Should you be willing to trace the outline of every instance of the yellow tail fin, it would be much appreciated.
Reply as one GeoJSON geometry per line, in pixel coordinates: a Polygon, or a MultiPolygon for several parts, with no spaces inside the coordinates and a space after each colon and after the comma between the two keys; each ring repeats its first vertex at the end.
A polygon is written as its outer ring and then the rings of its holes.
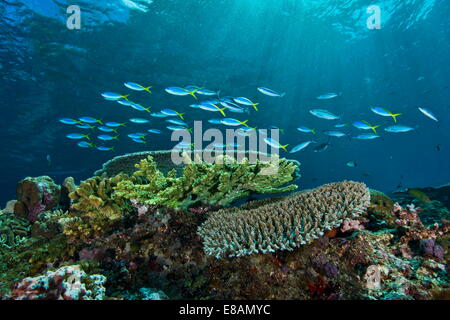
{"type": "Polygon", "coordinates": [[[258,111],[257,105],[258,107],[259,103],[255,103],[254,105],[253,103],[253,106],[256,112],[257,111],[258,111]]]}
{"type": "Polygon", "coordinates": [[[130,95],[129,94],[127,95],[123,95],[121,96],[123,99],[128,101],[128,98],[126,98],[130,95]]]}
{"type": "Polygon", "coordinates": [[[285,144],[287,145],[281,145],[281,148],[285,151],[287,152],[287,149],[286,149],[289,144],[285,144]]]}
{"type": "Polygon", "coordinates": [[[314,134],[316,134],[316,129],[312,129],[311,132],[314,134]]]}
{"type": "Polygon", "coordinates": [[[150,108],[152,107],[147,107],[149,108],[144,108],[144,110],[150,113],[151,113],[150,108]]]}
{"type": "Polygon", "coordinates": [[[225,108],[220,109],[219,107],[218,109],[224,117],[225,116],[227,115],[224,113],[225,108]]]}
{"type": "Polygon", "coordinates": [[[151,94],[152,92],[149,90],[153,87],[151,86],[144,88],[143,89],[151,94]]]}
{"type": "Polygon", "coordinates": [[[89,135],[90,134],[84,135],[83,136],[89,140],[91,140],[90,136],[89,135]]]}
{"type": "Polygon", "coordinates": [[[400,113],[398,114],[391,114],[392,118],[393,116],[394,122],[397,122],[397,117],[403,114],[400,113]]]}
{"type": "Polygon", "coordinates": [[[380,128],[380,125],[376,126],[372,126],[371,129],[375,132],[373,133],[378,134],[376,130],[379,126],[380,128]]]}
{"type": "Polygon", "coordinates": [[[195,94],[197,91],[198,90],[192,90],[194,91],[189,91],[190,96],[191,94],[197,101],[197,98],[195,94]]]}
{"type": "Polygon", "coordinates": [[[182,120],[184,120],[184,119],[183,115],[186,113],[178,113],[177,111],[177,113],[182,120]]]}
{"type": "Polygon", "coordinates": [[[244,121],[239,123],[247,127],[249,127],[246,123],[249,121],[247,120],[244,121]]]}

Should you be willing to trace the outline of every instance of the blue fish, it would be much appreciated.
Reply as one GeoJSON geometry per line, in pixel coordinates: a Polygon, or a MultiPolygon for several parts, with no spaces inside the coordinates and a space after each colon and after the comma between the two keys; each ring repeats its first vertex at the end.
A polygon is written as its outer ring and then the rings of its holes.
{"type": "Polygon", "coordinates": [[[317,97],[318,100],[327,100],[335,98],[339,96],[341,94],[331,93],[325,93],[327,94],[323,94],[317,97]]]}
{"type": "Polygon", "coordinates": [[[346,136],[346,134],[342,132],[338,131],[324,131],[324,134],[332,137],[338,137],[338,138],[346,136]]]}
{"type": "Polygon", "coordinates": [[[165,115],[168,116],[178,116],[182,119],[184,119],[183,114],[184,116],[184,113],[180,113],[174,110],[168,109],[164,109],[160,111],[160,113],[165,115]]]}
{"type": "Polygon", "coordinates": [[[90,143],[86,141],[81,141],[77,143],[77,147],[78,146],[82,148],[92,148],[96,146],[92,143],[90,143]]]}
{"type": "Polygon", "coordinates": [[[148,129],[147,131],[150,133],[160,134],[163,132],[161,130],[155,129],[148,129]]]}
{"type": "Polygon", "coordinates": [[[181,96],[192,95],[196,100],[197,98],[195,94],[197,91],[197,89],[191,90],[179,87],[169,87],[165,89],[166,92],[173,95],[181,96]]]}
{"type": "Polygon", "coordinates": [[[258,111],[257,105],[258,107],[259,103],[255,103],[253,102],[249,99],[245,97],[238,97],[233,99],[234,101],[235,102],[242,105],[252,106],[255,110],[256,111],[258,111]]]}
{"type": "Polygon", "coordinates": [[[363,140],[371,140],[375,139],[380,138],[380,136],[376,134],[368,133],[370,134],[362,134],[355,137],[354,138],[354,139],[363,140]]]}
{"type": "Polygon", "coordinates": [[[392,126],[385,128],[385,131],[392,133],[404,133],[409,132],[415,129],[413,128],[408,126],[402,125],[396,125],[392,126]]]}
{"type": "Polygon", "coordinates": [[[97,138],[104,141],[118,140],[118,136],[112,136],[108,135],[104,134],[106,135],[98,135],[97,138]]]}
{"type": "Polygon", "coordinates": [[[88,124],[77,124],[76,127],[83,129],[93,129],[96,127],[88,124]]]}
{"type": "Polygon", "coordinates": [[[104,124],[109,127],[114,128],[122,126],[126,126],[126,123],[109,122],[108,122],[104,124]]]}
{"type": "Polygon", "coordinates": [[[280,93],[276,91],[266,88],[262,87],[258,87],[257,90],[263,94],[268,96],[275,97],[284,97],[285,95],[285,93],[280,93]]]}
{"type": "Polygon", "coordinates": [[[299,131],[305,133],[311,133],[316,134],[316,130],[315,129],[311,129],[303,126],[301,126],[296,129],[299,131]]]}
{"type": "Polygon", "coordinates": [[[309,111],[312,115],[322,119],[329,120],[337,120],[341,118],[327,110],[321,109],[313,109],[309,111]]]}
{"type": "Polygon", "coordinates": [[[145,87],[139,84],[132,82],[127,82],[123,84],[128,88],[132,90],[139,91],[146,91],[150,93],[153,93],[149,90],[153,87],[151,86],[145,87]]]}
{"type": "Polygon", "coordinates": [[[80,121],[69,118],[60,118],[58,121],[62,123],[71,125],[76,124],[80,124],[80,121]]]}
{"type": "Polygon", "coordinates": [[[295,153],[305,149],[306,148],[312,143],[314,142],[312,141],[307,141],[305,142],[304,142],[294,147],[290,152],[291,153],[295,153]]]}
{"type": "Polygon", "coordinates": [[[102,121],[94,118],[93,117],[85,116],[86,117],[81,117],[78,119],[82,122],[91,124],[100,123],[98,124],[103,124],[102,121]]]}
{"type": "Polygon", "coordinates": [[[87,138],[89,141],[90,139],[89,135],[85,134],[75,133],[70,133],[65,136],[70,139],[75,139],[75,140],[87,138]]]}
{"type": "Polygon", "coordinates": [[[129,121],[137,124],[144,124],[149,123],[149,120],[140,118],[133,118],[129,119],[129,121]]]}
{"type": "Polygon", "coordinates": [[[101,94],[103,98],[105,98],[107,100],[114,101],[124,99],[122,100],[127,100],[127,97],[130,95],[123,95],[111,92],[106,92],[101,94]]]}
{"type": "Polygon", "coordinates": [[[96,149],[100,151],[114,151],[114,147],[108,147],[102,146],[98,146],[96,149]]]}
{"type": "Polygon", "coordinates": [[[107,126],[99,126],[98,129],[103,132],[113,132],[117,133],[117,129],[113,129],[107,126]]]}
{"type": "Polygon", "coordinates": [[[141,138],[135,138],[131,140],[135,141],[134,142],[142,144],[146,144],[146,141],[141,138]]]}
{"type": "Polygon", "coordinates": [[[287,149],[286,149],[288,145],[282,145],[277,141],[271,138],[264,138],[264,142],[265,142],[272,147],[278,149],[284,149],[282,150],[287,151],[287,149]]]}
{"type": "Polygon", "coordinates": [[[168,115],[161,113],[151,113],[150,116],[159,118],[163,118],[168,117],[168,115]]]}
{"type": "Polygon", "coordinates": [[[377,133],[377,128],[381,126],[377,125],[379,126],[373,126],[366,121],[357,121],[353,123],[353,126],[358,129],[363,130],[372,130],[376,135],[377,133]]]}
{"type": "Polygon", "coordinates": [[[182,126],[186,126],[187,128],[187,124],[184,121],[176,119],[169,119],[164,121],[177,125],[182,126]]]}

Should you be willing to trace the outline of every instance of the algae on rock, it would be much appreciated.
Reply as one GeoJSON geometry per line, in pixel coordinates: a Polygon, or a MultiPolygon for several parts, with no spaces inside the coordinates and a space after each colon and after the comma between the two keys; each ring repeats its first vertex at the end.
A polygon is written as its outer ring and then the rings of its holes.
{"type": "Polygon", "coordinates": [[[294,184],[286,185],[295,178],[297,166],[288,160],[272,156],[271,161],[258,161],[252,164],[245,158],[239,163],[236,159],[226,156],[218,156],[214,164],[198,161],[190,162],[184,167],[182,176],[177,176],[176,170],[171,170],[166,176],[159,170],[155,161],[150,156],[136,164],[137,171],[130,176],[118,175],[119,181],[114,188],[114,197],[135,200],[147,205],[159,205],[177,208],[184,208],[197,203],[226,206],[241,198],[254,194],[290,192],[298,187],[294,184]]]}

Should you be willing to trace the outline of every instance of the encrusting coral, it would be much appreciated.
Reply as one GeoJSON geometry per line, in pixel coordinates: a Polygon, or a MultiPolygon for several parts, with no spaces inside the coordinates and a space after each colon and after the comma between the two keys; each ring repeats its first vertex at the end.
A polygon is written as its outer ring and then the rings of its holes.
{"type": "Polygon", "coordinates": [[[175,208],[185,208],[197,203],[226,206],[241,198],[248,196],[253,193],[278,193],[291,191],[297,188],[296,184],[286,185],[294,179],[297,168],[295,164],[287,160],[274,157],[269,162],[258,161],[254,164],[249,162],[247,158],[239,162],[233,158],[225,156],[218,156],[216,161],[212,164],[204,162],[190,162],[184,167],[182,176],[177,176],[176,170],[171,170],[166,176],[158,169],[157,164],[151,156],[135,165],[138,170],[131,176],[118,175],[119,179],[113,195],[117,198],[123,198],[136,201],[148,205],[158,205],[175,208]]]}
{"type": "Polygon", "coordinates": [[[199,227],[198,232],[203,241],[205,253],[219,258],[226,257],[237,257],[257,253],[273,252],[277,250],[291,250],[302,245],[306,244],[323,235],[326,230],[330,230],[341,225],[345,219],[359,216],[370,205],[370,194],[368,189],[364,184],[348,181],[338,183],[331,183],[310,191],[302,192],[275,203],[260,206],[256,209],[244,209],[236,208],[216,211],[212,213],[204,223],[199,227]]]}
{"type": "Polygon", "coordinates": [[[101,300],[105,294],[105,289],[102,285],[106,282],[106,278],[102,275],[88,275],[77,265],[65,266],[60,268],[55,271],[47,271],[46,274],[34,278],[30,277],[24,279],[16,285],[12,293],[12,297],[17,300],[101,300]]]}
{"type": "Polygon", "coordinates": [[[112,230],[117,222],[121,219],[129,206],[128,202],[120,198],[114,196],[114,190],[113,189],[121,178],[117,176],[113,178],[96,177],[88,179],[80,183],[79,187],[69,194],[73,202],[71,207],[68,213],[59,219],[59,223],[63,226],[63,232],[72,240],[80,239],[84,241],[88,241],[94,237],[103,234],[112,230]]]}

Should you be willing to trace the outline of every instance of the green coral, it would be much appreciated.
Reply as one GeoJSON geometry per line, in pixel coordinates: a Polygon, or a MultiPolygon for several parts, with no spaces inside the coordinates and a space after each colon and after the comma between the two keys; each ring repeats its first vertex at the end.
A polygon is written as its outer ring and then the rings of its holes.
{"type": "Polygon", "coordinates": [[[65,235],[59,234],[50,239],[42,237],[32,238],[10,249],[0,246],[0,295],[7,295],[11,288],[11,284],[19,281],[26,277],[36,275],[43,272],[50,264],[57,264],[74,258],[74,256],[80,249],[74,244],[68,243],[65,235]]]}
{"type": "Polygon", "coordinates": [[[12,213],[5,213],[0,211],[0,246],[10,249],[26,241],[29,237],[31,227],[29,221],[25,219],[18,217],[12,213]]]}
{"type": "Polygon", "coordinates": [[[116,225],[121,219],[129,206],[128,201],[114,196],[114,188],[120,180],[119,176],[113,178],[97,177],[91,178],[82,182],[77,189],[68,195],[73,201],[69,212],[59,219],[59,223],[63,226],[63,231],[72,241],[80,239],[84,241],[88,241],[113,230],[116,225]]]}
{"type": "Polygon", "coordinates": [[[185,167],[181,176],[177,176],[176,170],[172,170],[165,175],[159,170],[156,163],[151,156],[136,165],[137,171],[130,176],[122,175],[117,176],[120,180],[114,188],[114,195],[116,199],[132,199],[148,205],[159,205],[176,208],[184,208],[197,203],[227,206],[239,199],[254,193],[274,193],[287,192],[297,189],[296,185],[285,185],[293,180],[296,173],[297,166],[288,160],[272,157],[271,161],[259,161],[252,163],[246,158],[238,162],[236,159],[226,156],[219,156],[213,164],[200,161],[189,162],[185,167]]]}

